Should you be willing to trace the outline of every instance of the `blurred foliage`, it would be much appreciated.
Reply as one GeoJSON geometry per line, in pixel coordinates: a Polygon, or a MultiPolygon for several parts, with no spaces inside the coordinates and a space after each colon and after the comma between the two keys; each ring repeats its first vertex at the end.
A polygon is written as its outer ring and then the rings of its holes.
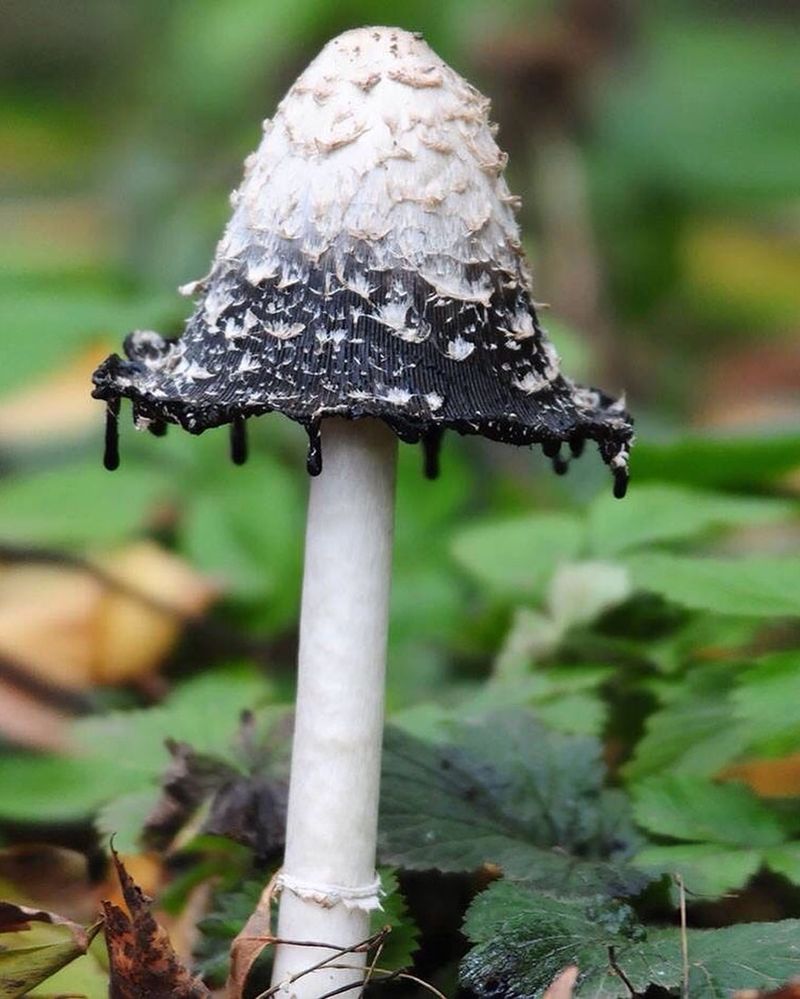
{"type": "MultiPolygon", "coordinates": [[[[446,439],[440,480],[423,483],[418,449],[401,447],[388,697],[394,728],[387,745],[383,838],[390,969],[406,965],[451,996],[541,995],[562,963],[553,955],[566,938],[582,966],[576,994],[622,995],[609,946],[632,983],[681,989],[676,873],[686,886],[693,999],[796,975],[789,944],[800,912],[800,520],[800,212],[796,12],[789,1],[627,0],[313,0],[9,1],[0,38],[0,561],[0,820],[9,847],[47,841],[83,850],[92,872],[80,902],[90,912],[113,890],[104,862],[109,833],[137,865],[182,958],[192,952],[211,983],[224,977],[225,951],[277,862],[270,852],[207,832],[220,788],[193,797],[167,846],[146,855],[139,837],[174,760],[163,740],[177,740],[233,778],[225,814],[232,832],[237,801],[257,808],[286,766],[285,714],[292,697],[306,483],[301,434],[276,416],[255,421],[249,465],[230,467],[224,433],[147,439],[124,427],[120,472],[101,471],[102,407],[88,400],[90,370],[133,327],[177,334],[188,310],[173,288],[205,272],[245,155],[293,77],[333,33],[361,23],[396,23],[414,30],[492,97],[513,189],[524,196],[523,231],[546,321],[570,374],[626,390],[638,427],[629,498],[613,502],[602,463],[589,454],[556,479],[539,456],[483,441],[446,439]],[[114,621],[124,623],[130,655],[106,639],[114,621]],[[242,709],[254,712],[254,743],[243,745],[242,709]],[[194,598],[180,600],[171,581],[181,575],[194,598]]],[[[106,995],[107,969],[97,945],[32,994],[106,995]]],[[[16,903],[39,905],[33,878],[1,885],[16,903]]],[[[7,937],[11,961],[48,926],[7,937]]],[[[395,983],[397,995],[423,995],[412,982],[395,983]]]]}

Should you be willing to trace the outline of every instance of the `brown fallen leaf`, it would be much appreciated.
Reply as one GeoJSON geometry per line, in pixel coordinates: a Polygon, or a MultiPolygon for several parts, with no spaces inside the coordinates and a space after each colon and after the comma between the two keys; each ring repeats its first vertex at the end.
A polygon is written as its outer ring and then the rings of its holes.
{"type": "Polygon", "coordinates": [[[228,999],[241,999],[252,966],[264,948],[274,942],[272,931],[272,904],[276,886],[276,877],[273,877],[265,888],[255,909],[233,942],[230,953],[231,959],[230,970],[225,992],[228,999]]]}
{"type": "Polygon", "coordinates": [[[797,978],[775,990],[765,991],[753,990],[742,990],[735,993],[732,999],[800,999],[800,978],[797,978]]]}
{"type": "Polygon", "coordinates": [[[74,690],[98,684],[118,684],[138,680],[154,672],[173,649],[187,621],[202,613],[216,594],[214,588],[181,559],[152,542],[140,542],[95,558],[97,572],[78,566],[19,562],[0,570],[0,653],[42,682],[74,690]]]}
{"type": "Polygon", "coordinates": [[[64,752],[68,747],[68,716],[11,682],[0,677],[0,733],[9,742],[28,748],[58,752],[64,752]]]}
{"type": "Polygon", "coordinates": [[[86,855],[78,851],[45,843],[32,842],[11,846],[0,850],[0,882],[3,894],[8,901],[58,912],[72,921],[85,924],[94,921],[97,915],[98,905],[86,855]]]}
{"type": "Polygon", "coordinates": [[[86,952],[92,940],[102,926],[100,921],[86,928],[52,912],[7,902],[0,902],[0,934],[4,934],[0,953],[0,999],[14,999],[27,994],[36,986],[86,952]]]}
{"type": "Polygon", "coordinates": [[[110,969],[110,999],[141,999],[147,995],[161,999],[210,999],[211,993],[177,958],[166,931],[155,921],[150,910],[151,900],[145,895],[128,874],[117,854],[112,853],[128,913],[110,901],[103,902],[110,969]]]}
{"type": "Polygon", "coordinates": [[[754,760],[730,766],[721,773],[721,777],[742,782],[746,784],[761,797],[789,798],[800,795],[800,753],[795,753],[788,756],[776,759],[764,759],[754,760]]]}

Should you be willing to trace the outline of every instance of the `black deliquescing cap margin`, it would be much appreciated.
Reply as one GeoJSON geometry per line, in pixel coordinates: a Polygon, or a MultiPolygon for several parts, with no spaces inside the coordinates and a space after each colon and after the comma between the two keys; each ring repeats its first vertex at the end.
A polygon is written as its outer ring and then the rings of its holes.
{"type": "Polygon", "coordinates": [[[553,357],[526,290],[503,275],[477,268],[473,279],[488,282],[492,291],[485,302],[465,302],[444,296],[413,272],[357,271],[335,276],[323,259],[304,281],[287,285],[272,278],[253,286],[236,265],[213,275],[183,335],[171,341],[151,332],[129,334],[124,344],[127,360],[113,354],[94,373],[94,396],[108,403],[105,467],[117,466],[116,423],[120,397],[132,399],[134,420],[159,435],[172,422],[195,434],[223,424],[231,424],[231,457],[238,464],[246,459],[245,419],[275,411],[303,425],[309,434],[308,472],[318,475],[322,467],[320,423],[326,416],[381,419],[406,443],[423,443],[425,476],[436,477],[442,436],[447,429],[519,445],[541,445],[558,475],[568,470],[562,444],[577,458],[591,439],[614,474],[614,495],[623,497],[628,483],[627,456],[633,437],[632,420],[622,404],[601,392],[576,386],[552,367],[553,357]],[[513,324],[529,314],[530,331],[515,337],[513,324]],[[534,382],[534,392],[519,387],[534,382]]]}

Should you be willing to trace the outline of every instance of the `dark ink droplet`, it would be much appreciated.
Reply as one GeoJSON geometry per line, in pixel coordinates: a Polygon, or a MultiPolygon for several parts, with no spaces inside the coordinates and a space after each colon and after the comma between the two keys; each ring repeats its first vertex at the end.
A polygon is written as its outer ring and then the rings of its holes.
{"type": "Polygon", "coordinates": [[[570,447],[572,455],[576,458],[580,458],[584,451],[586,440],[582,437],[579,437],[570,439],[570,447]]]}
{"type": "Polygon", "coordinates": [[[167,425],[166,421],[160,420],[153,420],[148,427],[149,432],[156,437],[164,437],[167,433],[167,425]]]}
{"type": "Polygon", "coordinates": [[[629,473],[627,467],[615,468],[613,472],[614,479],[613,494],[615,498],[620,499],[624,498],[627,492],[629,480],[629,473]]]}
{"type": "Polygon", "coordinates": [[[318,424],[311,424],[307,426],[309,441],[307,456],[307,470],[309,475],[314,476],[318,476],[322,470],[322,448],[320,431],[318,424]]]}
{"type": "Polygon", "coordinates": [[[545,456],[549,458],[554,458],[558,456],[561,446],[559,441],[548,440],[541,443],[542,450],[545,456]]]}
{"type": "Polygon", "coordinates": [[[569,467],[569,463],[559,453],[551,459],[553,471],[560,476],[567,474],[569,467]]]}
{"type": "Polygon", "coordinates": [[[119,398],[108,401],[106,412],[105,437],[103,463],[105,468],[110,471],[116,470],[119,466],[120,461],[119,450],[118,418],[119,413],[119,398]]]}
{"type": "Polygon", "coordinates": [[[440,452],[442,440],[444,433],[443,429],[439,428],[435,428],[427,433],[422,439],[423,452],[424,456],[424,473],[426,478],[430,480],[434,480],[439,477],[440,465],[440,452]]]}
{"type": "Polygon", "coordinates": [[[232,461],[236,465],[242,465],[246,462],[248,454],[246,427],[245,419],[240,416],[236,416],[230,426],[230,452],[232,461]]]}

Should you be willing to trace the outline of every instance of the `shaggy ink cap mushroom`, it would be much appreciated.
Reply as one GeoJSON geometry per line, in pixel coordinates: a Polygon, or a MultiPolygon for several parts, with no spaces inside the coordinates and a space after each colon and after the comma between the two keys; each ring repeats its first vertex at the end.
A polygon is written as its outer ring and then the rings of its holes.
{"type": "Polygon", "coordinates": [[[298,79],[265,126],[260,148],[246,160],[244,181],[232,197],[233,211],[208,276],[181,290],[197,296],[196,308],[180,338],[168,340],[151,331],[130,333],[124,344],[126,359],[111,355],[95,373],[95,397],[108,401],[107,465],[117,464],[114,427],[120,396],[132,399],[135,425],[159,432],[173,422],[193,433],[230,423],[234,461],[245,459],[244,420],[275,410],[304,425],[309,435],[308,472],[321,470],[320,420],[331,415],[382,419],[404,442],[424,442],[426,474],[436,475],[439,444],[445,429],[521,445],[540,444],[558,472],[566,471],[562,443],[576,456],[591,439],[613,472],[615,495],[624,496],[633,426],[623,401],[575,384],[560,369],[558,356],[537,320],[515,214],[519,201],[510,194],[503,173],[507,158],[495,142],[488,101],[432,51],[418,34],[387,28],[353,30],[331,41],[298,79]]]}

